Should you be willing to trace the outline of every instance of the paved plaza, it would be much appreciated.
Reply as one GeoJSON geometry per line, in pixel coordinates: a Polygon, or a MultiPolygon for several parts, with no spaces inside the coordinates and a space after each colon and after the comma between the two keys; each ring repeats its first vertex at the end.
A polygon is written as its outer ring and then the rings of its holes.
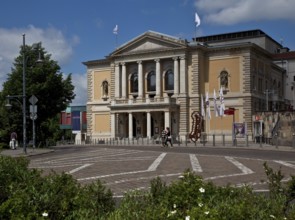
{"type": "MultiPolygon", "coordinates": [[[[252,186],[255,191],[268,191],[263,163],[266,161],[274,170],[281,169],[285,176],[284,181],[288,180],[292,174],[295,175],[295,160],[265,160],[254,158],[237,157],[224,155],[206,155],[198,153],[198,149],[187,153],[172,151],[177,149],[164,149],[159,147],[147,149],[146,147],[128,148],[101,146],[94,147],[70,151],[62,154],[50,153],[52,149],[47,152],[37,149],[34,156],[30,158],[30,168],[36,168],[41,169],[48,174],[52,169],[58,173],[65,172],[70,174],[82,184],[86,184],[96,180],[100,180],[109,188],[113,191],[115,197],[119,197],[123,196],[125,192],[137,189],[149,189],[151,179],[159,177],[168,184],[179,179],[185,170],[189,169],[202,177],[207,181],[212,181],[216,184],[221,185],[225,185],[230,184],[236,186],[248,185],[252,186]],[[38,156],[37,152],[41,153],[38,156]]],[[[28,151],[29,155],[34,153],[33,151],[28,151]]]]}

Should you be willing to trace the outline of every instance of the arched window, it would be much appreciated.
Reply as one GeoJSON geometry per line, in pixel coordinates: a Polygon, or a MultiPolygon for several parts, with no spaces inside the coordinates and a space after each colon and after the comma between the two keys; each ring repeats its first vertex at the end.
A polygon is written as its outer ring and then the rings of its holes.
{"type": "Polygon", "coordinates": [[[135,73],[133,73],[130,79],[131,93],[137,93],[138,91],[138,76],[137,72],[135,73]]]}
{"type": "Polygon", "coordinates": [[[222,87],[224,89],[228,89],[229,75],[227,71],[223,71],[221,72],[219,78],[220,76],[220,87],[222,87]]]}
{"type": "Polygon", "coordinates": [[[172,70],[168,70],[165,75],[165,90],[174,90],[174,74],[172,70]]]}
{"type": "Polygon", "coordinates": [[[155,91],[156,89],[156,76],[154,71],[153,71],[149,72],[149,73],[147,77],[147,90],[148,92],[155,91]]]}

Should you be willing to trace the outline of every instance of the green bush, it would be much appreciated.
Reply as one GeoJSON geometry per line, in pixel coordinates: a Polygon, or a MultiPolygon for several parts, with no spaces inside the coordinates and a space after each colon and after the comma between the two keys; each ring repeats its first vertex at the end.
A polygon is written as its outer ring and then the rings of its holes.
{"type": "MultiPolygon", "coordinates": [[[[201,177],[194,174],[188,170],[185,172],[180,180],[173,182],[167,187],[158,177],[151,182],[151,188],[149,192],[143,191],[137,191],[128,193],[124,198],[119,208],[109,216],[109,219],[179,219],[211,219],[226,220],[230,219],[234,220],[265,219],[295,219],[295,208],[292,204],[294,197],[295,179],[293,176],[291,181],[285,186],[274,181],[271,187],[270,196],[254,193],[250,187],[246,186],[239,188],[230,186],[222,187],[215,186],[212,182],[206,182],[201,177]],[[277,193],[274,197],[273,192],[277,193]]],[[[281,176],[281,172],[275,173],[268,167],[266,169],[268,178],[278,179],[282,180],[281,176]]],[[[271,180],[268,181],[272,184],[271,180]]]]}
{"type": "Polygon", "coordinates": [[[53,172],[46,176],[42,175],[42,172],[35,169],[28,169],[29,160],[23,157],[17,158],[6,157],[0,156],[0,213],[1,219],[40,219],[44,218],[53,219],[90,219],[90,215],[94,219],[98,219],[106,216],[114,210],[115,205],[111,191],[106,189],[99,181],[93,183],[82,187],[71,175],[65,173],[57,174],[53,172]]]}

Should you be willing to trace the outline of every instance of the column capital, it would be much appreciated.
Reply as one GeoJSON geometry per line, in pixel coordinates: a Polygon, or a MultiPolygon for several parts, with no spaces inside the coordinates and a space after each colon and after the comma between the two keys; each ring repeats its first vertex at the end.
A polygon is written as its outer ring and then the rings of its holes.
{"type": "Polygon", "coordinates": [[[138,60],[137,62],[138,64],[142,64],[142,60],[138,60]]]}
{"type": "Polygon", "coordinates": [[[119,63],[123,66],[125,66],[126,63],[124,62],[119,63]]]}
{"type": "Polygon", "coordinates": [[[176,61],[180,58],[177,56],[176,56],[171,58],[175,61],[176,61]]]}
{"type": "Polygon", "coordinates": [[[186,59],[186,55],[181,55],[179,58],[182,60],[186,59]]]}
{"type": "Polygon", "coordinates": [[[158,58],[153,60],[158,63],[159,61],[160,63],[160,59],[158,58]]]}

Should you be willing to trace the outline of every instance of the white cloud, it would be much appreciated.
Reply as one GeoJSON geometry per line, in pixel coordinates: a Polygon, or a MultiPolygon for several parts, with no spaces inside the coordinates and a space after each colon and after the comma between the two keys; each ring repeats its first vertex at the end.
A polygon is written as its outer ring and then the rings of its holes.
{"type": "MultiPolygon", "coordinates": [[[[8,29],[0,28],[0,90],[2,90],[3,81],[4,83],[7,78],[7,73],[11,73],[11,68],[13,65],[14,60],[19,54],[21,45],[23,44],[23,38],[22,36],[25,32],[25,38],[27,46],[37,42],[42,42],[42,47],[44,47],[47,52],[53,56],[50,57],[54,60],[56,60],[61,67],[65,64],[69,62],[74,52],[73,47],[79,43],[79,39],[76,35],[69,39],[59,30],[53,27],[49,27],[45,29],[38,28],[32,25],[25,28],[18,28],[8,29]]],[[[75,87],[76,98],[72,104],[86,104],[85,98],[87,89],[86,88],[86,80],[84,75],[73,73],[72,76],[72,81],[75,87]]]]}
{"type": "Polygon", "coordinates": [[[81,74],[72,74],[72,81],[75,87],[74,93],[76,94],[76,98],[75,99],[71,105],[71,106],[76,105],[86,105],[87,99],[87,78],[85,75],[81,74]]]}
{"type": "Polygon", "coordinates": [[[295,21],[295,14],[293,9],[295,8],[295,1],[293,0],[233,0],[196,0],[195,4],[198,12],[202,15],[204,21],[210,23],[217,24],[230,25],[239,23],[243,22],[256,21],[263,21],[270,20],[283,19],[295,21]]]}

